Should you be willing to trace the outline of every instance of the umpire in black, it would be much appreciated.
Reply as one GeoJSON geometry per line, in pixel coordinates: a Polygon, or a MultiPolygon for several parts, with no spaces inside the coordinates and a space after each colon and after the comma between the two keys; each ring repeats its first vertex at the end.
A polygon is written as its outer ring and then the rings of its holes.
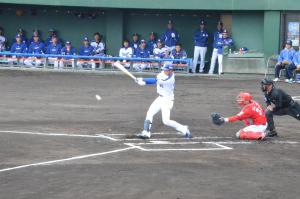
{"type": "Polygon", "coordinates": [[[267,136],[270,137],[277,136],[273,119],[273,115],[278,115],[280,116],[285,115],[289,115],[297,119],[298,120],[300,120],[300,105],[292,99],[293,98],[282,90],[277,88],[273,85],[273,81],[268,79],[263,79],[261,82],[261,88],[264,93],[267,106],[267,111],[266,109],[265,114],[267,118],[268,127],[267,128],[267,136]]]}

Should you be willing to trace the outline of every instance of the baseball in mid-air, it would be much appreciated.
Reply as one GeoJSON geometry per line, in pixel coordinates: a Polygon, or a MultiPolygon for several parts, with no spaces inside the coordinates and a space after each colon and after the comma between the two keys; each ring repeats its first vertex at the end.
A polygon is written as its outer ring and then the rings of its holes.
{"type": "Polygon", "coordinates": [[[96,94],[98,95],[95,95],[96,99],[99,101],[102,99],[100,95],[96,94]]]}

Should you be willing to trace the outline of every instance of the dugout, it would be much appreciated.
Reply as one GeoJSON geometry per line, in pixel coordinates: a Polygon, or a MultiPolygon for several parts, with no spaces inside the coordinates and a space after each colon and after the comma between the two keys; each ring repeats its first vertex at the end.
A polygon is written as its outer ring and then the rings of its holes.
{"type": "MultiPolygon", "coordinates": [[[[87,35],[91,38],[93,33],[97,31],[103,34],[107,49],[107,54],[113,55],[117,55],[119,49],[123,38],[127,38],[136,32],[140,33],[143,38],[148,38],[148,33],[154,31],[160,35],[165,29],[167,20],[170,19],[174,20],[176,29],[179,31],[184,48],[187,50],[189,57],[193,57],[193,32],[197,27],[200,19],[206,19],[208,26],[208,30],[211,34],[215,29],[215,25],[218,20],[222,20],[226,27],[230,31],[235,43],[235,50],[246,46],[251,52],[247,54],[232,54],[227,57],[224,62],[224,72],[257,73],[263,73],[265,70],[265,62],[269,56],[278,53],[284,41],[292,35],[291,39],[299,43],[299,20],[300,0],[254,0],[250,1],[238,0],[189,0],[185,1],[173,0],[166,0],[162,1],[156,0],[129,0],[99,1],[88,0],[84,1],[76,0],[62,1],[30,0],[26,1],[18,0],[1,0],[0,17],[1,25],[5,30],[5,34],[8,38],[10,44],[18,28],[21,27],[27,32],[27,37],[31,36],[31,32],[34,28],[38,28],[42,31],[42,36],[45,40],[49,28],[56,28],[60,37],[65,40],[71,40],[75,47],[79,48],[83,36],[87,35]]],[[[209,49],[206,60],[210,60],[211,49],[209,49]]]]}

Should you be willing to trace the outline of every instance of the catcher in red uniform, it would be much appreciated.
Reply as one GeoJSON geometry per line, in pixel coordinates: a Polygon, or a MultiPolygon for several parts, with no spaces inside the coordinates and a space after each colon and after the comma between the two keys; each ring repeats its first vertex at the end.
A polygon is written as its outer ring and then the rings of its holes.
{"type": "Polygon", "coordinates": [[[214,124],[218,125],[222,125],[223,123],[227,123],[234,122],[239,120],[244,122],[246,126],[246,127],[240,130],[236,133],[237,138],[241,139],[256,140],[261,140],[265,138],[266,136],[267,121],[265,115],[264,110],[259,103],[253,100],[252,101],[252,97],[249,93],[243,92],[238,95],[236,100],[238,104],[242,107],[242,109],[237,115],[226,118],[220,116],[220,114],[216,113],[212,113],[211,116],[214,124]]]}

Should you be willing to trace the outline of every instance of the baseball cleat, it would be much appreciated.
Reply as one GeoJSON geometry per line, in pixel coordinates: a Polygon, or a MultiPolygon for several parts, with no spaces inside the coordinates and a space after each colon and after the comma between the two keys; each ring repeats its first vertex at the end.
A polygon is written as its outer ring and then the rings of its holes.
{"type": "Polygon", "coordinates": [[[188,127],[187,130],[185,134],[185,138],[190,139],[192,138],[192,135],[188,127]]]}
{"type": "Polygon", "coordinates": [[[278,135],[276,131],[277,130],[267,130],[266,133],[266,137],[274,137],[278,136],[278,135]]]}
{"type": "Polygon", "coordinates": [[[143,130],[142,132],[136,135],[138,138],[144,139],[148,139],[152,136],[151,135],[150,131],[143,130]]]}
{"type": "Polygon", "coordinates": [[[280,81],[279,78],[276,78],[272,81],[276,82],[280,81]]]}

